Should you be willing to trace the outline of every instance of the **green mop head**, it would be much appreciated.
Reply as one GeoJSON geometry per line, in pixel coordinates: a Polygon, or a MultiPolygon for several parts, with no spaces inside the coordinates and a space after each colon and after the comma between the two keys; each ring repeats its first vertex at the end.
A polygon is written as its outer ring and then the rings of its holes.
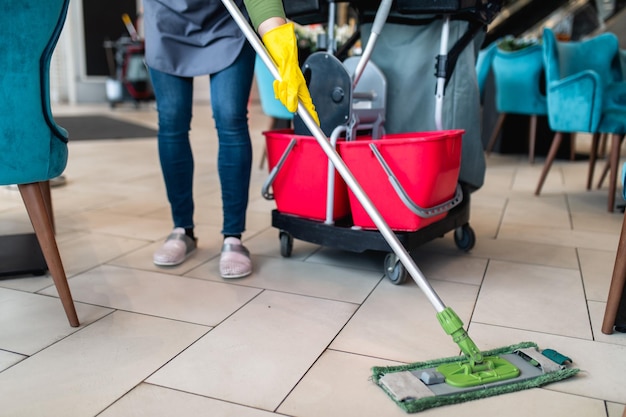
{"type": "Polygon", "coordinates": [[[404,410],[408,413],[414,413],[431,408],[459,403],[541,386],[571,377],[578,373],[579,369],[567,368],[562,364],[569,359],[553,351],[549,351],[565,359],[556,358],[556,362],[540,354],[535,343],[529,342],[517,344],[483,352],[484,357],[500,357],[505,356],[510,359],[520,357],[513,360],[520,365],[521,374],[517,377],[491,384],[487,383],[478,386],[457,388],[436,381],[432,386],[426,378],[426,384],[423,376],[421,381],[419,375],[432,375],[438,366],[463,361],[463,357],[453,357],[403,365],[372,368],[374,382],[378,385],[404,410]],[[434,386],[445,386],[437,391],[434,386]],[[393,380],[389,381],[390,375],[393,380]]]}

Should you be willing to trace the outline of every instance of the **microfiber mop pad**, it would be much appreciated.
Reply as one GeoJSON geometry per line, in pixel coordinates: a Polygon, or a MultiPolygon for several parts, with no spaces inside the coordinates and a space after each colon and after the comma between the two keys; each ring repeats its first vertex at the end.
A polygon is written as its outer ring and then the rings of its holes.
{"type": "Polygon", "coordinates": [[[541,386],[571,377],[578,373],[579,369],[566,367],[563,363],[570,360],[562,356],[562,360],[556,359],[558,363],[547,356],[540,353],[535,342],[524,342],[517,344],[483,352],[483,357],[505,357],[515,363],[522,370],[518,377],[490,384],[489,383],[469,388],[452,387],[436,377],[436,368],[442,365],[463,361],[464,357],[452,357],[403,365],[372,368],[373,375],[372,380],[383,389],[397,405],[408,413],[415,413],[431,408],[459,403],[541,386]]]}

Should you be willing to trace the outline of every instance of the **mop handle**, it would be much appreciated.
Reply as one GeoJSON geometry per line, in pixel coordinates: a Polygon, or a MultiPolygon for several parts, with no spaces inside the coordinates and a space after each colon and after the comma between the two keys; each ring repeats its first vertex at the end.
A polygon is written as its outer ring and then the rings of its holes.
{"type": "Polygon", "coordinates": [[[353,89],[355,89],[364,70],[370,58],[378,37],[388,17],[392,4],[392,0],[382,0],[375,16],[371,31],[370,37],[360,58],[354,73],[352,83],[353,89]]]}
{"type": "MultiPolygon", "coordinates": [[[[382,235],[393,251],[398,257],[416,283],[439,314],[447,308],[424,276],[397,237],[390,228],[356,180],[321,129],[314,120],[300,99],[297,112],[304,122],[336,169],[367,212],[382,235]]],[[[232,0],[222,0],[222,2],[244,34],[252,46],[276,79],[280,79],[280,75],[273,61],[255,32],[241,12],[232,0]]]]}

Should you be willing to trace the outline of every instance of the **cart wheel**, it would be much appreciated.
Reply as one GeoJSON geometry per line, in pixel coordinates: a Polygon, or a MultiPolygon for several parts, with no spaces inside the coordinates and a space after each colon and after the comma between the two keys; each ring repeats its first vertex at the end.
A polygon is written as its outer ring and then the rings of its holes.
{"type": "Polygon", "coordinates": [[[279,233],[280,245],[280,250],[281,256],[286,257],[290,257],[292,252],[293,246],[293,238],[288,232],[282,231],[279,233]]]}
{"type": "Polygon", "coordinates": [[[390,253],[386,255],[384,262],[385,275],[392,283],[396,285],[400,285],[406,282],[408,275],[408,273],[404,266],[399,260],[399,259],[395,253],[390,253]]]}
{"type": "Polygon", "coordinates": [[[468,223],[454,230],[454,241],[458,248],[465,251],[470,251],[474,247],[476,240],[475,234],[473,230],[468,223]]]}

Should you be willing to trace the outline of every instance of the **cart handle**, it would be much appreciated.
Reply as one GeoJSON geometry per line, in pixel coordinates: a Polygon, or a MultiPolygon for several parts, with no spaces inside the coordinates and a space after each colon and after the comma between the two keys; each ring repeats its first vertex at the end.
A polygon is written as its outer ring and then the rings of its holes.
{"type": "Polygon", "coordinates": [[[297,143],[296,138],[292,138],[276,165],[272,168],[268,177],[264,183],[262,189],[262,193],[263,197],[267,200],[274,200],[274,194],[269,192],[270,187],[274,181],[279,171],[282,167],[286,159],[291,151],[297,143]]]}
{"type": "MultiPolygon", "coordinates": [[[[269,175],[262,187],[262,195],[267,200],[274,200],[274,194],[269,192],[269,188],[273,184],[280,169],[281,169],[290,153],[297,143],[297,138],[292,138],[275,166],[271,170],[269,175]]],[[[327,181],[326,212],[325,224],[334,225],[333,217],[334,199],[335,175],[336,171],[332,162],[333,161],[328,160],[327,181]]],[[[342,132],[346,132],[346,127],[342,125],[335,127],[330,138],[330,142],[333,148],[336,148],[336,144],[342,132]]]]}
{"type": "Polygon", "coordinates": [[[369,143],[370,148],[388,177],[390,183],[396,192],[398,196],[409,210],[423,218],[430,218],[450,210],[459,204],[463,201],[463,195],[462,188],[457,183],[455,195],[449,200],[438,205],[427,208],[422,208],[414,202],[406,192],[374,143],[369,143]]]}

